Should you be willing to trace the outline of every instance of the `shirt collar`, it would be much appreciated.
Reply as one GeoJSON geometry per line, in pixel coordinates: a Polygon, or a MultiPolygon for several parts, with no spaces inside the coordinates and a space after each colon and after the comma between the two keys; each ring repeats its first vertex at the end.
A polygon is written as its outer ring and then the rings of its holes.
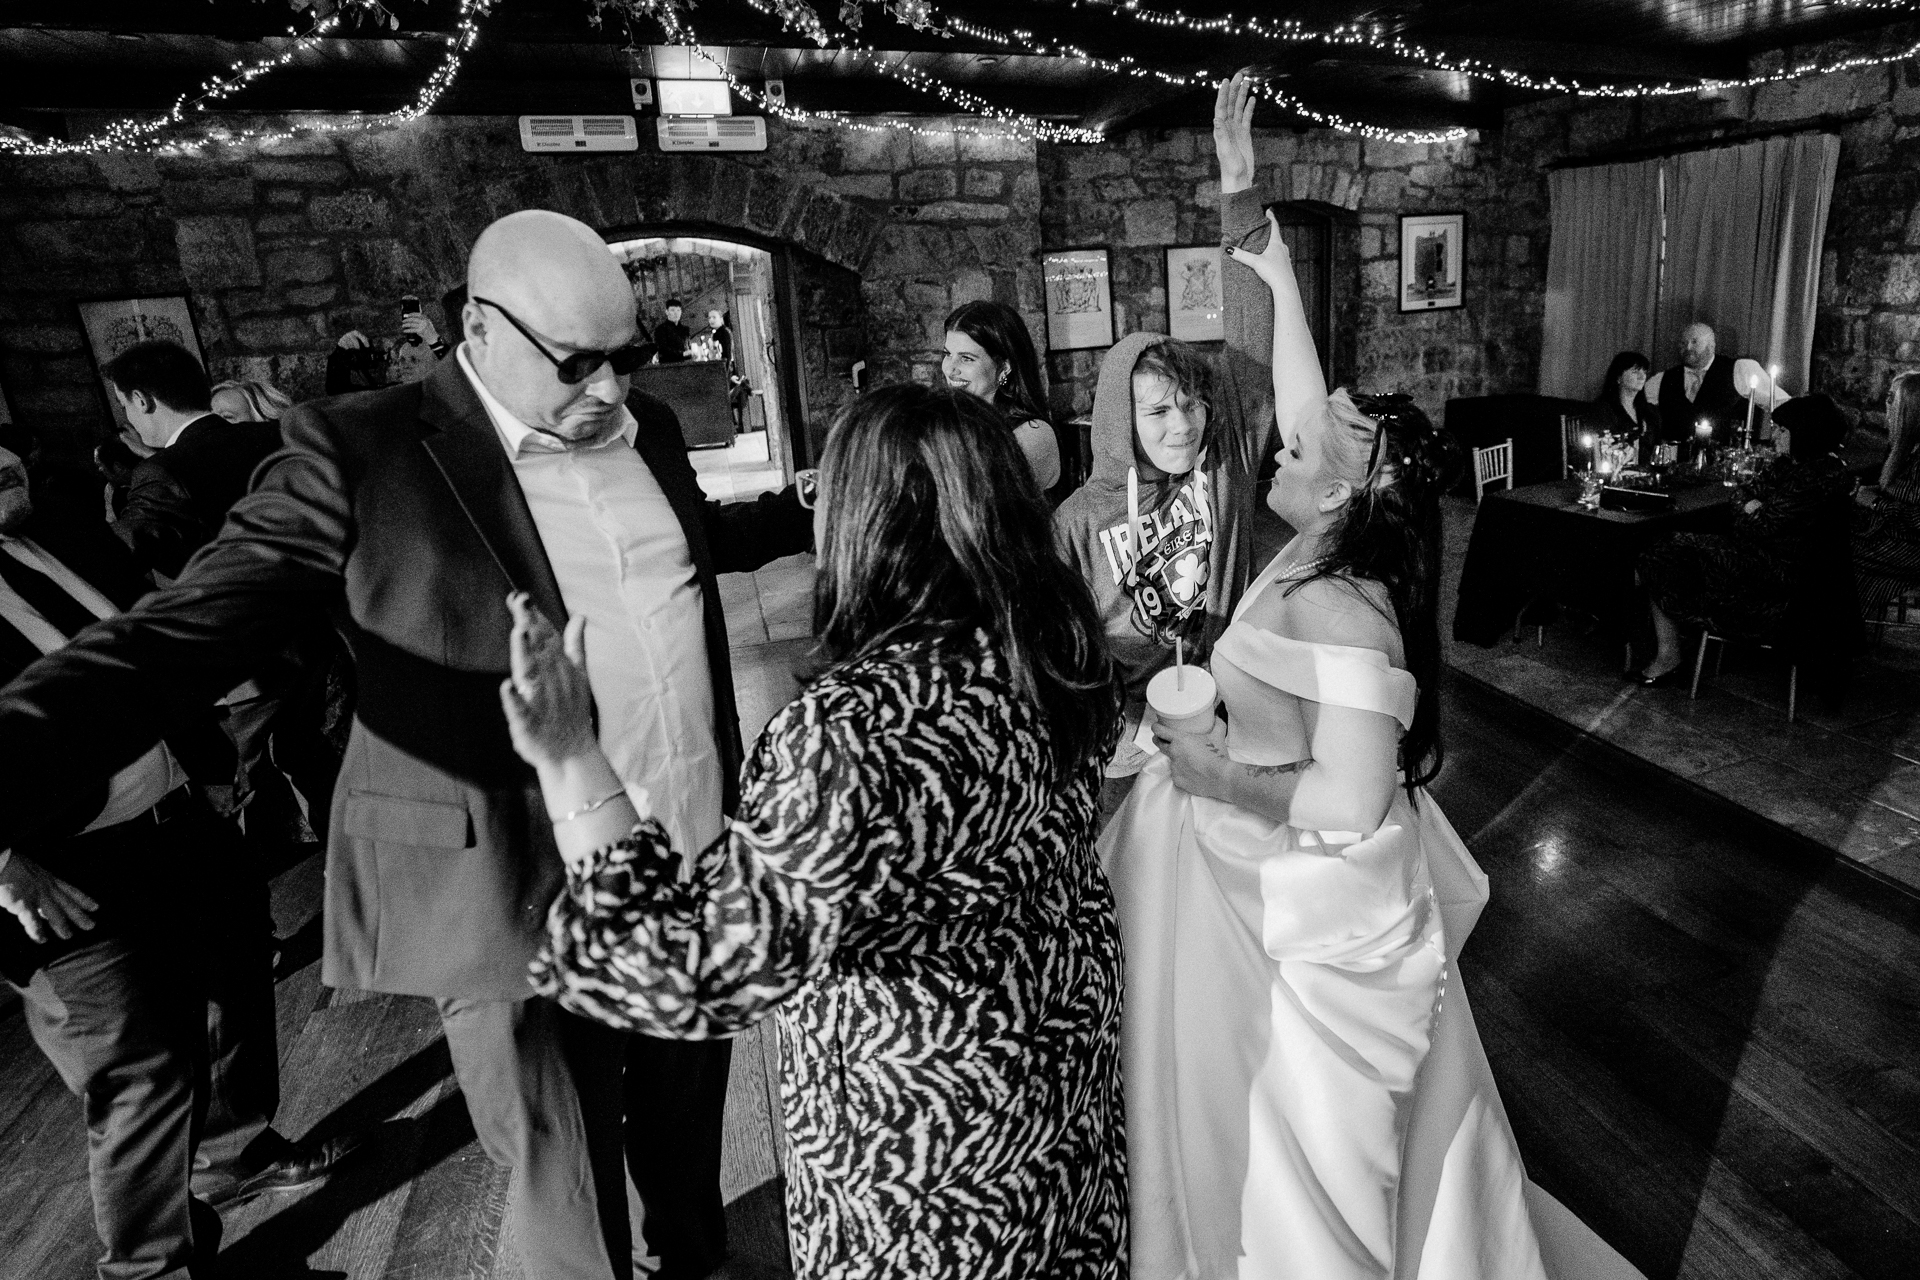
{"type": "Polygon", "coordinates": [[[620,408],[614,427],[597,439],[569,446],[525,424],[513,414],[491,393],[472,366],[464,342],[456,349],[455,358],[486,411],[509,457],[518,458],[536,454],[575,452],[602,448],[620,439],[632,448],[637,434],[637,421],[624,403],[620,408]]]}
{"type": "Polygon", "coordinates": [[[182,424],[171,433],[162,448],[170,448],[177,443],[180,437],[188,428],[209,417],[218,416],[211,414],[204,414],[182,424]]]}

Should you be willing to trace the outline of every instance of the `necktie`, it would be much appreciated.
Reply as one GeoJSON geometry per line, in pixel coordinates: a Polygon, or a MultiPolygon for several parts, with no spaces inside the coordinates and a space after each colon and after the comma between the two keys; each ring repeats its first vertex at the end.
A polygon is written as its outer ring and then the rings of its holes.
{"type": "Polygon", "coordinates": [[[4,550],[0,550],[0,579],[52,625],[69,638],[98,620],[93,613],[74,600],[50,578],[22,563],[4,550]]]}

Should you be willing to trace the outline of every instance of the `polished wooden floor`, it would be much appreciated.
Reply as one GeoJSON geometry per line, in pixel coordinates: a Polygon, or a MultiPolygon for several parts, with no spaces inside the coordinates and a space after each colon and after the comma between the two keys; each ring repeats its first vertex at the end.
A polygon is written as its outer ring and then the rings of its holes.
{"type": "MultiPolygon", "coordinates": [[[[1482,1034],[1532,1174],[1653,1278],[1914,1277],[1920,1266],[1920,899],[1730,813],[1672,782],[1579,745],[1479,687],[1457,680],[1447,694],[1451,754],[1435,793],[1492,878],[1493,901],[1468,947],[1464,966],[1482,1034]]],[[[431,1011],[423,1002],[325,991],[316,982],[318,867],[311,859],[278,877],[275,910],[289,945],[279,991],[285,1099],[280,1126],[293,1135],[365,1128],[374,1141],[329,1187],[304,1197],[257,1202],[227,1215],[229,1276],[349,1277],[353,1280],[503,1280],[523,1274],[501,1219],[508,1180],[477,1151],[431,1011]]],[[[93,1253],[79,1112],[28,1041],[16,1009],[0,1015],[0,1276],[85,1280],[93,1253]]],[[[727,1274],[757,1280],[785,1275],[770,1037],[742,1044],[730,1099],[726,1181],[737,1257],[727,1274]]]]}

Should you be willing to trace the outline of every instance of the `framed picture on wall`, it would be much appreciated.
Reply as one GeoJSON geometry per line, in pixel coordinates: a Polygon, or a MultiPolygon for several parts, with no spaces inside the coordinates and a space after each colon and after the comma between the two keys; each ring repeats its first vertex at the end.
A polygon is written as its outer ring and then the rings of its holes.
{"type": "Polygon", "coordinates": [[[1222,282],[1223,250],[1217,244],[1166,249],[1166,286],[1170,337],[1186,341],[1216,341],[1224,339],[1224,316],[1222,282]]]}
{"type": "Polygon", "coordinates": [[[1464,213],[1404,215],[1400,218],[1400,273],[1399,310],[1403,312],[1456,308],[1464,304],[1464,213]]]}
{"type": "Polygon", "coordinates": [[[1115,340],[1109,249],[1104,248],[1080,248],[1045,253],[1043,269],[1049,352],[1111,346],[1115,340]]]}
{"type": "Polygon", "coordinates": [[[133,344],[150,339],[177,342],[205,366],[205,358],[197,337],[187,299],[184,295],[161,296],[79,302],[77,306],[106,400],[118,429],[127,426],[116,397],[101,371],[114,358],[133,344]]]}

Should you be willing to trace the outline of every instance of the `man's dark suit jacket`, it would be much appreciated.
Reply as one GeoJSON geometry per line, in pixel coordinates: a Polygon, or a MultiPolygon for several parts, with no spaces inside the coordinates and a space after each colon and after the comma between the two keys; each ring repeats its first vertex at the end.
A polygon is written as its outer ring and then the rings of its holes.
{"type": "Polygon", "coordinates": [[[194,552],[216,537],[230,507],[247,492],[249,480],[262,461],[281,445],[279,429],[275,423],[233,423],[209,413],[185,426],[172,444],[142,461],[132,473],[127,500],[114,527],[145,569],[176,578],[194,552]]]}
{"type": "MultiPolygon", "coordinates": [[[[448,359],[426,381],[302,405],[281,421],[285,446],[267,462],[217,540],[200,553],[174,587],[150,596],[130,613],[92,628],[0,693],[0,848],[25,817],[132,760],[172,718],[231,687],[261,655],[277,651],[310,603],[326,605],[356,660],[359,704],[331,810],[323,978],[330,985],[439,997],[515,999],[528,995],[526,971],[564,873],[534,776],[512,752],[497,689],[509,670],[507,592],[522,589],[556,625],[565,619],[561,595],[501,441],[457,361],[448,359]]],[[[679,516],[701,587],[726,807],[735,804],[741,749],[716,572],[750,569],[808,546],[812,522],[791,491],[725,507],[704,500],[670,408],[638,392],[628,402],[639,424],[636,446],[679,516]]]]}
{"type": "MultiPolygon", "coordinates": [[[[15,830],[13,850],[90,894],[101,906],[96,929],[67,940],[34,944],[14,918],[0,914],[0,975],[24,983],[37,968],[102,936],[162,915],[161,903],[177,895],[173,888],[187,879],[184,868],[155,868],[151,843],[128,838],[128,832],[113,829],[84,836],[78,834],[96,817],[107,798],[107,775],[98,775],[64,797],[66,804],[43,803],[32,824],[15,830]]],[[[112,534],[94,505],[89,522],[60,518],[64,513],[37,502],[36,516],[19,532],[123,610],[151,588],[128,551],[112,534]]],[[[0,684],[10,680],[42,657],[39,648],[7,623],[0,620],[0,684]]]]}
{"type": "Polygon", "coordinates": [[[1691,401],[1686,397],[1685,366],[1677,365],[1662,374],[1658,409],[1663,428],[1663,438],[1672,443],[1692,439],[1698,419],[1707,418],[1713,422],[1715,439],[1723,444],[1729,440],[1733,429],[1745,413],[1745,404],[1735,389],[1733,381],[1733,359],[1717,355],[1702,376],[1698,392],[1691,401]]]}

